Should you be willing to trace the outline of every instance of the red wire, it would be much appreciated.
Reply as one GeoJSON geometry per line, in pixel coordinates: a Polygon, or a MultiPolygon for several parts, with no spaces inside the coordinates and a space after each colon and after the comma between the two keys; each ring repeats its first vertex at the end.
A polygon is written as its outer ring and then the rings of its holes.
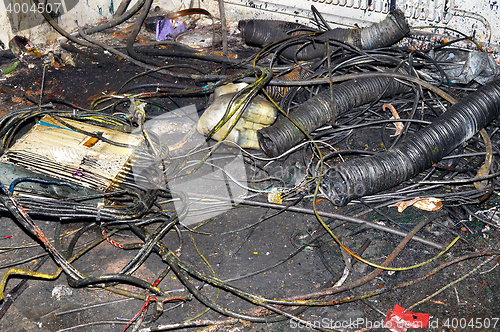
{"type": "Polygon", "coordinates": [[[168,301],[175,300],[179,300],[185,302],[186,302],[186,299],[178,297],[171,297],[173,298],[168,298],[162,301],[164,303],[168,301]]]}
{"type": "MultiPolygon", "coordinates": [[[[123,332],[125,332],[127,328],[131,325],[133,321],[137,319],[137,318],[142,312],[149,304],[152,299],[153,299],[156,301],[158,301],[156,297],[151,297],[147,299],[147,300],[143,305],[139,311],[127,324],[122,331],[123,332]]],[[[178,297],[170,297],[172,298],[168,298],[162,301],[164,303],[168,301],[175,300],[179,300],[185,302],[186,302],[186,299],[178,297]]]]}
{"type": "Polygon", "coordinates": [[[143,305],[139,311],[127,324],[122,331],[123,332],[127,331],[126,330],[132,323],[142,312],[149,304],[152,298],[153,299],[157,301],[158,301],[155,297],[151,297],[147,299],[147,300],[143,305]]]}

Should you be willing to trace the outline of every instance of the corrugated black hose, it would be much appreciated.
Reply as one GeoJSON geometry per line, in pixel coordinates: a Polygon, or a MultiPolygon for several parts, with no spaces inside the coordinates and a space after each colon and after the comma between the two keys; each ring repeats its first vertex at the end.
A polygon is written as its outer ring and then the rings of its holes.
{"type": "Polygon", "coordinates": [[[304,134],[297,127],[289,118],[295,121],[305,132],[310,133],[319,127],[334,120],[339,115],[354,108],[371,102],[381,97],[385,97],[407,92],[411,91],[411,87],[407,85],[388,77],[374,77],[347,81],[334,86],[333,101],[333,105],[332,103],[330,90],[325,90],[297,107],[297,109],[290,113],[288,117],[280,117],[272,126],[261,129],[257,133],[260,147],[267,154],[271,156],[279,156],[305,138],[304,134]]]}
{"type": "MultiPolygon", "coordinates": [[[[326,38],[350,44],[362,49],[368,50],[392,45],[402,39],[409,31],[409,27],[402,11],[398,9],[388,14],[383,21],[364,28],[356,29],[337,28],[325,32],[321,35],[322,41],[326,38]]],[[[297,31],[291,34],[287,33],[293,30],[305,29],[310,31],[311,29],[297,23],[282,21],[260,20],[243,20],[239,22],[239,28],[247,44],[262,47],[297,34],[297,31]]],[[[303,43],[291,45],[281,51],[281,55],[287,58],[301,61],[321,58],[325,56],[325,43],[315,42],[306,46],[302,45],[303,43]]]]}
{"type": "Polygon", "coordinates": [[[405,181],[410,179],[439,161],[458,146],[469,139],[489,123],[500,115],[500,80],[496,80],[482,87],[451,107],[428,126],[412,135],[410,135],[390,150],[370,157],[354,159],[337,165],[325,174],[321,184],[323,191],[334,205],[340,206],[345,205],[353,199],[376,193],[393,187],[405,181]]]}

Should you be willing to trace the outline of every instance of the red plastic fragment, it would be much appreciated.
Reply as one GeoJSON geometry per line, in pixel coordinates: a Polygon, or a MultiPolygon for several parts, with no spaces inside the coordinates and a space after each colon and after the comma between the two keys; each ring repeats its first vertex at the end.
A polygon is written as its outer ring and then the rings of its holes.
{"type": "Polygon", "coordinates": [[[393,310],[388,312],[387,316],[384,322],[384,327],[388,329],[392,332],[406,332],[410,328],[428,328],[429,319],[430,315],[425,313],[405,312],[404,308],[396,304],[393,309],[393,310]]]}

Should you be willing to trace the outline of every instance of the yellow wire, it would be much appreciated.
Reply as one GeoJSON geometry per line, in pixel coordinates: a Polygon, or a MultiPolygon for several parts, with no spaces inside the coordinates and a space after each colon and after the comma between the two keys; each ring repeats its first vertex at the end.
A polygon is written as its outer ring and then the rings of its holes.
{"type": "Polygon", "coordinates": [[[323,171],[324,166],[322,154],[318,145],[314,142],[313,138],[281,109],[269,96],[265,90],[263,91],[266,95],[282,114],[288,118],[308,139],[312,141],[320,159],[320,168],[317,182],[314,193],[312,202],[313,204],[313,210],[316,217],[322,226],[334,240],[337,244],[352,256],[362,262],[372,267],[379,269],[391,271],[405,271],[423,266],[433,261],[441,256],[449,250],[461,237],[456,237],[446,248],[437,255],[430,259],[421,263],[412,266],[404,267],[387,267],[373,263],[365,259],[354,253],[339,240],[318,213],[316,203],[323,171]]]}
{"type": "MultiPolygon", "coordinates": [[[[52,280],[57,279],[64,269],[59,268],[53,275],[31,271],[19,269],[11,269],[6,272],[2,277],[0,284],[0,300],[4,299],[4,292],[9,276],[13,275],[24,276],[29,276],[48,280],[52,280]]],[[[88,251],[94,247],[101,242],[105,240],[104,236],[99,239],[102,241],[96,241],[83,250],[83,251],[69,259],[67,263],[71,263],[81,256],[84,253],[88,251]]],[[[116,233],[119,230],[111,230],[110,234],[116,233]]]]}
{"type": "MultiPolygon", "coordinates": [[[[233,111],[229,115],[222,119],[216,127],[214,127],[214,131],[212,135],[218,131],[226,121],[223,119],[230,119],[241,106],[248,100],[250,93],[262,88],[265,81],[266,75],[270,75],[270,71],[265,69],[261,69],[261,76],[246,89],[250,90],[238,103],[233,111]]],[[[211,148],[203,158],[199,161],[195,167],[186,173],[189,174],[197,170],[212,154],[214,148],[211,148]]],[[[228,130],[217,143],[215,147],[219,146],[218,142],[219,143],[223,141],[226,138],[230,131],[228,130]]],[[[233,127],[239,119],[237,117],[232,124],[233,127]]],[[[229,110],[232,104],[230,103],[226,111],[229,110]]]]}
{"type": "MultiPolygon", "coordinates": [[[[216,274],[215,272],[209,263],[203,255],[199,250],[193,237],[192,237],[190,233],[189,236],[198,254],[209,268],[211,271],[214,277],[216,278],[216,274]]],[[[206,308],[203,312],[200,313],[195,316],[184,321],[185,322],[193,321],[194,320],[200,317],[206,313],[210,310],[210,308],[206,308]]],[[[219,297],[220,293],[220,290],[217,286],[217,292],[215,300],[212,302],[216,303],[219,297]]]]}
{"type": "MultiPolygon", "coordinates": [[[[27,276],[49,280],[54,280],[59,277],[63,270],[62,268],[58,268],[56,272],[52,275],[44,273],[19,269],[11,269],[6,272],[2,277],[0,281],[0,300],[4,299],[4,293],[7,282],[10,276],[27,276]]],[[[106,239],[106,236],[101,236],[88,246],[68,260],[69,263],[71,263],[83,255],[83,254],[92,249],[106,239]]],[[[107,290],[119,294],[132,297],[137,298],[136,294],[127,291],[116,287],[103,287],[107,290]]],[[[115,229],[106,234],[109,236],[117,232],[119,230],[115,229]]],[[[165,294],[162,290],[157,287],[154,287],[155,291],[165,294]]],[[[86,278],[88,276],[82,275],[86,278]]]]}
{"type": "MultiPolygon", "coordinates": [[[[228,120],[235,114],[239,111],[242,106],[249,98],[250,93],[256,91],[254,90],[260,89],[267,76],[270,75],[270,71],[262,68],[260,77],[254,82],[243,90],[241,92],[246,90],[250,90],[238,103],[234,109],[220,121],[218,125],[213,129],[215,129],[214,133],[216,133],[225,123],[228,120]]],[[[229,133],[228,130],[219,141],[219,142],[225,139],[229,133]]],[[[227,108],[226,113],[230,110],[234,102],[234,101],[229,104],[227,108]]],[[[237,118],[233,121],[232,126],[234,126],[239,119],[237,118]]]]}
{"type": "MultiPolygon", "coordinates": [[[[262,91],[266,96],[284,116],[288,118],[314,145],[320,160],[320,168],[318,178],[313,197],[313,210],[316,217],[322,226],[334,240],[337,244],[352,256],[362,262],[372,267],[384,270],[393,271],[403,271],[412,269],[423,266],[438,258],[448,251],[461,237],[456,237],[446,248],[437,255],[430,259],[421,263],[412,266],[395,268],[397,267],[385,267],[368,261],[354,253],[344,245],[339,240],[318,213],[316,203],[323,171],[324,165],[322,154],[318,146],[310,135],[298,124],[286,114],[272,98],[268,94],[263,88],[262,91]]],[[[254,68],[256,67],[256,62],[262,54],[275,45],[289,39],[294,38],[294,36],[292,36],[282,40],[271,44],[264,48],[258,53],[253,62],[254,68]]],[[[453,104],[456,102],[454,98],[437,88],[432,91],[438,90],[442,92],[442,96],[453,104]]],[[[312,33],[306,35],[313,35],[318,33],[312,33]]]]}

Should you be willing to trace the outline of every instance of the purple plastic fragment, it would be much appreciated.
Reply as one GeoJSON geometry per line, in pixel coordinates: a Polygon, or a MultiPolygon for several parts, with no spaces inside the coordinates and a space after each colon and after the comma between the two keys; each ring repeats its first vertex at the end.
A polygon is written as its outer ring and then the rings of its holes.
{"type": "Polygon", "coordinates": [[[156,32],[156,40],[158,41],[162,41],[167,39],[171,39],[183,32],[185,31],[185,29],[184,22],[180,21],[176,22],[176,24],[174,28],[169,18],[165,17],[163,20],[159,20],[157,21],[156,32]]]}

